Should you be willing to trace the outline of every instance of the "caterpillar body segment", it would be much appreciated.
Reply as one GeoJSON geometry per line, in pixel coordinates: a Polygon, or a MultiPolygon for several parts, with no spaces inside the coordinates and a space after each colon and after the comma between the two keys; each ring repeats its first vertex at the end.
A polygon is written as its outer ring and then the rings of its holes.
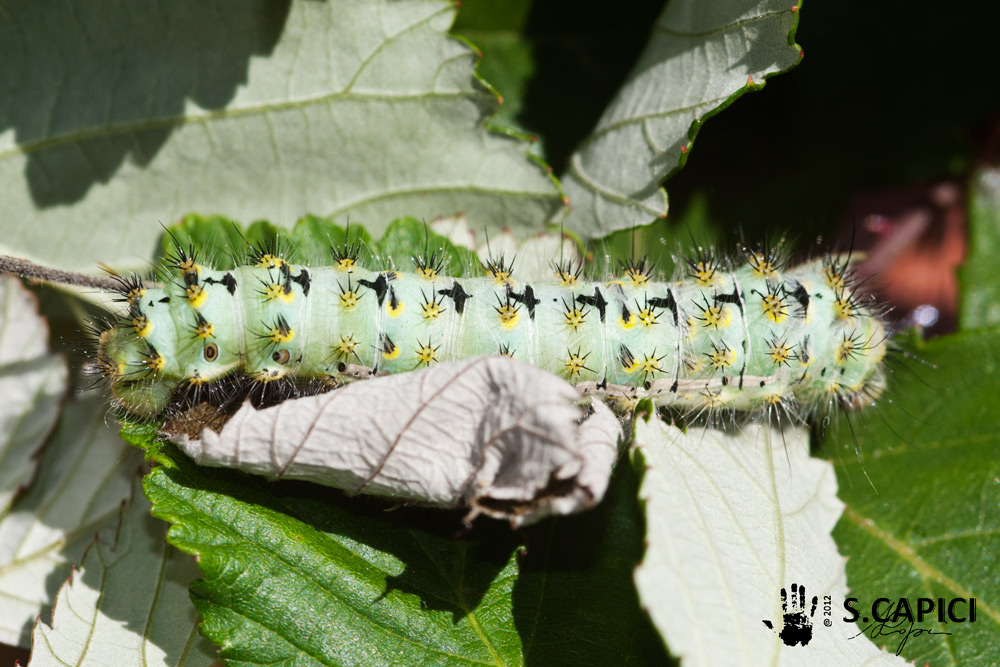
{"type": "Polygon", "coordinates": [[[684,411],[720,410],[751,411],[777,404],[807,409],[835,402],[845,405],[875,398],[885,386],[881,362],[887,348],[887,334],[877,315],[853,293],[846,266],[826,258],[785,270],[755,253],[741,266],[725,271],[707,257],[693,262],[684,281],[652,281],[644,262],[624,264],[622,275],[607,281],[586,281],[558,266],[550,281],[522,282],[501,262],[490,264],[485,277],[452,278],[424,262],[412,272],[368,270],[347,252],[330,266],[306,267],[261,250],[251,264],[220,272],[200,265],[181,251],[164,286],[148,289],[127,280],[127,312],[116,327],[101,334],[96,367],[110,380],[114,397],[125,411],[150,418],[164,412],[179,391],[205,390],[233,382],[265,387],[275,383],[324,388],[361,377],[410,371],[440,362],[487,354],[506,354],[560,375],[586,392],[602,394],[628,404],[644,397],[684,411]]]}

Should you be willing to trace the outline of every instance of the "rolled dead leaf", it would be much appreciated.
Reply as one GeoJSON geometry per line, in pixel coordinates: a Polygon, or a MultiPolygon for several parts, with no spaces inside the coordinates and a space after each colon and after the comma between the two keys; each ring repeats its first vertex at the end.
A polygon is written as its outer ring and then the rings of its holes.
{"type": "Polygon", "coordinates": [[[549,373],[506,357],[480,357],[460,362],[438,364],[425,370],[356,382],[330,393],[290,400],[260,411],[245,403],[219,433],[205,427],[197,439],[179,433],[170,437],[188,455],[202,465],[231,467],[272,478],[306,480],[355,493],[366,493],[405,502],[449,508],[470,507],[467,522],[481,514],[509,520],[516,527],[553,514],[567,514],[589,509],[602,500],[617,453],[621,429],[617,417],[598,399],[581,409],[582,396],[569,383],[549,373]]]}

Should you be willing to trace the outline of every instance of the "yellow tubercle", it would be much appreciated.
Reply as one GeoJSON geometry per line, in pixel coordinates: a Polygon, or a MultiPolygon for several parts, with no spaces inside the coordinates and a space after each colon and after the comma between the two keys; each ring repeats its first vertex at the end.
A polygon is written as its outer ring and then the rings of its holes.
{"type": "Polygon", "coordinates": [[[773,294],[768,294],[763,297],[761,304],[763,313],[774,323],[782,323],[787,317],[787,306],[783,299],[773,294]]]}
{"type": "Polygon", "coordinates": [[[389,299],[386,304],[386,311],[389,316],[393,318],[399,317],[402,313],[404,309],[404,304],[402,301],[396,300],[394,306],[394,299],[389,299]]]}
{"type": "Polygon", "coordinates": [[[359,344],[359,342],[352,333],[345,336],[340,336],[339,340],[335,346],[335,353],[338,359],[345,359],[355,354],[355,351],[359,344]]]}
{"type": "Polygon", "coordinates": [[[417,359],[420,364],[427,366],[436,361],[436,348],[432,347],[429,344],[420,346],[417,350],[417,359]]]}
{"type": "Polygon", "coordinates": [[[435,319],[440,316],[443,310],[440,303],[435,301],[430,301],[425,303],[421,306],[422,310],[422,315],[424,319],[435,319]]]}
{"type": "Polygon", "coordinates": [[[196,309],[201,307],[207,299],[208,293],[201,285],[193,284],[186,288],[185,295],[190,306],[196,309]]]}
{"type": "Polygon", "coordinates": [[[574,308],[565,312],[565,324],[575,332],[585,323],[585,314],[578,308],[574,308]]]}
{"type": "Polygon", "coordinates": [[[358,304],[360,300],[360,296],[358,292],[352,289],[351,290],[343,291],[340,295],[340,304],[343,309],[348,310],[355,308],[358,304]]]}
{"type": "Polygon", "coordinates": [[[262,369],[254,372],[251,376],[254,381],[264,384],[278,380],[282,378],[286,375],[287,371],[283,369],[262,369]]]}
{"type": "Polygon", "coordinates": [[[638,371],[642,368],[642,362],[630,355],[620,359],[623,370],[628,373],[634,373],[638,371]]]}
{"type": "Polygon", "coordinates": [[[722,396],[721,392],[713,392],[709,391],[703,394],[702,394],[704,401],[704,407],[711,409],[721,407],[726,402],[722,396]]]}
{"type": "Polygon", "coordinates": [[[574,287],[579,283],[576,275],[567,271],[557,270],[554,274],[555,277],[559,282],[562,287],[574,287]]]}
{"type": "Polygon", "coordinates": [[[578,353],[572,354],[564,361],[564,370],[566,374],[570,379],[574,379],[586,369],[585,363],[586,357],[578,353]]]}
{"type": "Polygon", "coordinates": [[[176,265],[182,278],[183,278],[189,281],[195,281],[200,274],[202,268],[200,265],[196,264],[193,258],[185,258],[176,265]]]}
{"type": "Polygon", "coordinates": [[[146,290],[143,288],[134,288],[125,294],[125,298],[130,307],[136,306],[146,294],[146,290]]]}
{"type": "Polygon", "coordinates": [[[519,311],[515,306],[509,305],[503,305],[496,309],[498,313],[501,326],[505,329],[510,330],[516,327],[519,322],[520,315],[519,311]]]}
{"type": "Polygon", "coordinates": [[[791,347],[783,342],[782,342],[772,344],[768,353],[772,361],[777,365],[785,365],[792,357],[791,347]]]}
{"type": "Polygon", "coordinates": [[[860,352],[860,350],[852,339],[848,338],[844,338],[838,345],[834,352],[835,360],[838,365],[844,365],[851,357],[860,352]]]}
{"type": "Polygon", "coordinates": [[[630,312],[628,322],[621,316],[618,317],[618,323],[622,328],[627,330],[633,328],[637,324],[639,320],[638,316],[634,313],[630,312]]]}
{"type": "Polygon", "coordinates": [[[281,258],[270,253],[265,253],[260,256],[256,265],[257,268],[274,269],[279,269],[287,263],[281,258]]]}
{"type": "Polygon", "coordinates": [[[146,367],[147,371],[153,374],[159,373],[163,368],[165,364],[165,359],[162,354],[157,354],[148,358],[143,362],[146,367]]]}
{"type": "Polygon", "coordinates": [[[287,343],[294,339],[295,335],[294,328],[278,326],[277,327],[273,327],[269,330],[267,338],[270,342],[277,344],[287,343]]]}
{"type": "Polygon", "coordinates": [[[718,329],[727,328],[731,325],[733,317],[732,314],[732,309],[728,306],[711,305],[704,308],[701,315],[701,321],[704,327],[712,327],[718,329]]]}
{"type": "Polygon", "coordinates": [[[624,413],[631,413],[639,403],[640,399],[637,397],[615,396],[615,403],[619,412],[624,413]]]}
{"type": "Polygon", "coordinates": [[[285,303],[291,303],[295,297],[295,292],[291,289],[277,283],[266,286],[264,294],[265,300],[269,301],[277,299],[285,303]]]}
{"type": "Polygon", "coordinates": [[[769,278],[775,276],[778,272],[773,262],[766,256],[762,253],[758,252],[752,252],[747,260],[752,270],[753,275],[762,278],[769,278]]]}
{"type": "Polygon", "coordinates": [[[723,368],[731,366],[736,360],[738,356],[736,351],[728,348],[721,348],[723,349],[718,349],[709,354],[709,358],[713,367],[718,368],[723,368]]]}
{"type": "Polygon", "coordinates": [[[131,321],[132,326],[137,336],[141,338],[149,336],[153,329],[153,322],[143,315],[134,316],[131,321]]]}
{"type": "Polygon", "coordinates": [[[844,290],[846,285],[845,277],[843,272],[838,265],[828,264],[824,269],[824,273],[827,284],[829,286],[835,291],[839,292],[844,290]]]}
{"type": "Polygon", "coordinates": [[[644,375],[653,374],[661,371],[658,358],[654,356],[646,356],[640,363],[640,369],[644,375]]]}
{"type": "Polygon", "coordinates": [[[644,326],[651,326],[657,324],[657,317],[655,311],[651,308],[646,307],[638,315],[639,319],[644,326]]]}
{"type": "Polygon", "coordinates": [[[699,261],[693,264],[691,275],[694,277],[697,284],[702,287],[711,287],[719,280],[719,273],[717,269],[711,262],[699,261]]]}
{"type": "Polygon", "coordinates": [[[632,269],[626,271],[626,276],[633,287],[642,287],[647,285],[649,281],[649,276],[643,272],[632,269]]]}
{"type": "Polygon", "coordinates": [[[841,320],[848,320],[855,316],[856,310],[854,305],[849,297],[845,297],[843,294],[839,294],[833,305],[835,316],[841,320]]]}

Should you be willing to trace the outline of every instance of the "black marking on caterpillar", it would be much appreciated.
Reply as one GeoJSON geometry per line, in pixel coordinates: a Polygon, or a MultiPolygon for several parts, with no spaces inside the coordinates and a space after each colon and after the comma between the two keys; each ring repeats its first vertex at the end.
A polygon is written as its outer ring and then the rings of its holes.
{"type": "Polygon", "coordinates": [[[371,281],[366,279],[359,279],[359,284],[374,291],[376,294],[378,305],[381,306],[384,302],[385,296],[388,289],[388,281],[385,273],[380,273],[375,281],[371,281]]]}
{"type": "Polygon", "coordinates": [[[508,283],[507,290],[508,297],[525,305],[528,310],[530,319],[534,319],[535,315],[535,306],[539,304],[540,300],[535,298],[533,289],[530,285],[525,285],[524,289],[520,294],[514,291],[508,283]]]}
{"type": "Polygon", "coordinates": [[[456,279],[450,289],[444,289],[437,291],[440,295],[452,298],[455,304],[455,310],[459,315],[463,314],[466,300],[472,296],[466,292],[458,281],[456,279]]]}
{"type": "Polygon", "coordinates": [[[608,304],[599,288],[595,286],[593,296],[589,296],[581,295],[576,297],[576,301],[582,304],[593,306],[599,310],[601,323],[605,321],[606,309],[608,304]]]}
{"type": "Polygon", "coordinates": [[[291,280],[299,284],[303,289],[304,296],[308,297],[311,284],[309,272],[304,267],[297,276],[291,276],[291,280]]]}
{"type": "Polygon", "coordinates": [[[667,288],[667,298],[655,297],[649,300],[649,305],[656,308],[665,308],[671,312],[675,326],[679,325],[679,318],[678,305],[673,294],[672,290],[667,288]]]}
{"type": "Polygon", "coordinates": [[[230,295],[235,295],[237,284],[235,277],[230,273],[226,273],[222,278],[217,280],[211,277],[206,278],[204,282],[209,285],[220,284],[225,286],[230,295]]]}

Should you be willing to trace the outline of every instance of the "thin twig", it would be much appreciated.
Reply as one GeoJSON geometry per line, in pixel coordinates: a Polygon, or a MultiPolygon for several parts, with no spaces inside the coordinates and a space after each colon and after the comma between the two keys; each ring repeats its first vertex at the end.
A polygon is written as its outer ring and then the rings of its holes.
{"type": "Polygon", "coordinates": [[[54,269],[36,264],[27,260],[4,255],[0,255],[0,272],[14,274],[26,278],[67,285],[96,288],[111,291],[120,291],[121,283],[111,277],[96,276],[80,273],[54,269]]]}

